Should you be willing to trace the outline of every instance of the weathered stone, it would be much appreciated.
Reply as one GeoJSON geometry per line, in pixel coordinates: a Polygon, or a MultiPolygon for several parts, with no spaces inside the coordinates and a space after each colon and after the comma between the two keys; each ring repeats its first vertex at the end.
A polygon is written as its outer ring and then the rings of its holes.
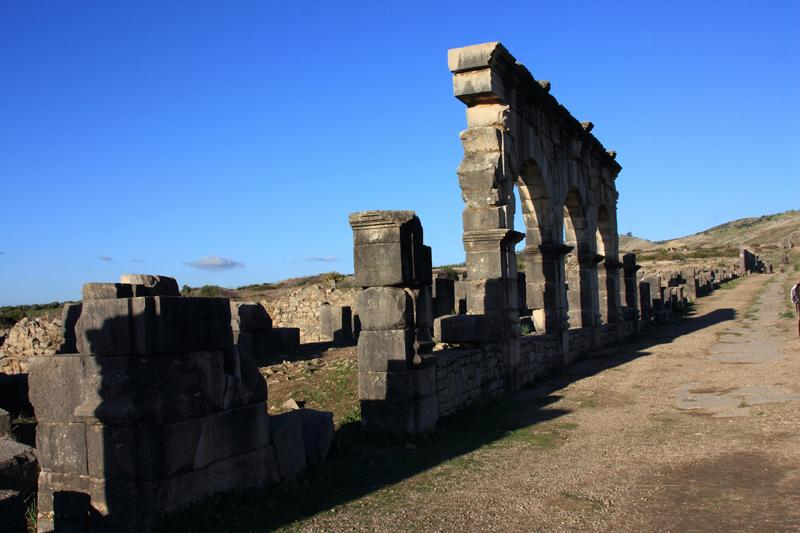
{"type": "Polygon", "coordinates": [[[82,303],[75,304],[65,304],[62,313],[63,343],[59,351],[62,353],[77,353],[77,348],[76,343],[75,328],[82,311],[82,303]]]}
{"type": "Polygon", "coordinates": [[[329,412],[318,411],[310,409],[300,409],[298,412],[301,418],[303,440],[307,464],[313,467],[318,467],[325,461],[333,441],[334,431],[333,413],[329,412]]]}
{"type": "Polygon", "coordinates": [[[10,439],[0,439],[0,490],[13,490],[25,495],[35,490],[39,467],[37,459],[32,448],[10,439]]]}
{"type": "Polygon", "coordinates": [[[306,467],[306,455],[303,437],[303,428],[301,411],[293,411],[279,415],[270,417],[271,439],[276,449],[281,479],[288,481],[294,480],[306,467]]]}
{"type": "Polygon", "coordinates": [[[134,286],[133,290],[134,292],[133,296],[180,296],[180,291],[176,279],[168,276],[143,274],[124,274],[120,276],[120,282],[124,284],[130,284],[134,286]]]}
{"type": "Polygon", "coordinates": [[[133,285],[122,283],[85,283],[82,288],[82,301],[101,299],[129,298],[133,296],[133,285]]]}
{"type": "Polygon", "coordinates": [[[484,328],[482,315],[446,315],[435,319],[433,327],[433,337],[436,342],[445,343],[462,343],[467,342],[476,343],[481,342],[484,328]]]}
{"type": "Polygon", "coordinates": [[[284,354],[290,355],[298,352],[300,343],[300,328],[282,327],[280,328],[273,328],[272,333],[273,353],[284,354]]]}
{"type": "Polygon", "coordinates": [[[23,498],[19,492],[10,490],[0,490],[0,523],[4,532],[9,533],[25,533],[28,531],[26,519],[26,510],[23,498]]]}
{"type": "Polygon", "coordinates": [[[234,331],[234,342],[242,355],[254,360],[262,360],[273,354],[278,352],[273,341],[274,337],[272,331],[244,331],[240,332],[234,331]]]}
{"type": "Polygon", "coordinates": [[[230,325],[230,308],[227,298],[191,298],[159,296],[115,299],[89,300],[84,302],[82,312],[76,326],[77,348],[82,355],[146,355],[198,351],[206,349],[226,349],[232,347],[232,335],[230,325]]]}
{"type": "Polygon", "coordinates": [[[83,365],[79,356],[56,356],[54,357],[36,357],[31,360],[31,368],[28,379],[28,385],[30,401],[34,408],[38,422],[71,421],[74,410],[83,400],[82,381],[83,365]]]}
{"type": "Polygon", "coordinates": [[[332,306],[326,302],[319,307],[320,337],[320,341],[332,341],[337,344],[351,344],[353,340],[353,334],[352,311],[349,306],[332,306]]]}
{"type": "Polygon", "coordinates": [[[403,329],[414,326],[414,306],[411,294],[401,288],[393,287],[371,287],[366,289],[359,295],[357,304],[360,311],[360,323],[362,333],[366,331],[403,329]]]}
{"type": "Polygon", "coordinates": [[[62,473],[74,473],[87,476],[86,425],[81,423],[38,422],[36,435],[38,456],[40,457],[40,465],[43,470],[62,473]]]}
{"type": "Polygon", "coordinates": [[[396,329],[394,330],[378,330],[362,331],[359,338],[358,347],[358,362],[360,371],[367,370],[380,372],[405,370],[414,357],[414,332],[409,329],[396,329]]]}
{"type": "Polygon", "coordinates": [[[268,331],[272,330],[272,320],[264,307],[257,303],[249,302],[230,302],[231,318],[231,327],[234,332],[245,332],[268,331]]]}
{"type": "Polygon", "coordinates": [[[455,310],[455,285],[454,280],[445,278],[437,278],[433,280],[432,288],[433,308],[433,318],[453,314],[455,310]]]}

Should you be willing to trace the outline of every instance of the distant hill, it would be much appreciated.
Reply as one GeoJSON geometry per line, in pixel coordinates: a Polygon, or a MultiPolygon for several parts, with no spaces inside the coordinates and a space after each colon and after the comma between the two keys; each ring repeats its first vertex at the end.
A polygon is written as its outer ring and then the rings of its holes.
{"type": "Polygon", "coordinates": [[[753,248],[772,247],[779,246],[791,240],[800,245],[800,210],[791,210],[785,212],[757,217],[752,217],[735,220],[704,230],[693,235],[662,241],[651,241],[642,238],[625,235],[620,236],[620,252],[641,251],[650,251],[658,248],[663,249],[731,248],[745,246],[753,248]]]}

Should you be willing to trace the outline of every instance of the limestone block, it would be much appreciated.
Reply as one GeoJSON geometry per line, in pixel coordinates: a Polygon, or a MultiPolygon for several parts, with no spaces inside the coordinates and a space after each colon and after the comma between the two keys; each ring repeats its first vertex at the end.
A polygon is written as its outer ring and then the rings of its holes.
{"type": "Polygon", "coordinates": [[[234,332],[245,332],[268,331],[272,330],[272,319],[261,304],[250,302],[230,302],[231,318],[231,327],[234,332]]]}
{"type": "Polygon", "coordinates": [[[411,402],[408,427],[408,432],[412,433],[417,432],[422,432],[434,428],[439,417],[439,405],[436,394],[420,398],[416,398],[411,402]]]}
{"type": "Polygon", "coordinates": [[[13,490],[25,495],[36,489],[36,483],[39,470],[38,462],[32,448],[10,439],[0,439],[0,490],[13,490]]]}
{"type": "Polygon", "coordinates": [[[325,461],[333,441],[334,431],[333,413],[314,410],[312,409],[299,409],[298,412],[301,418],[303,440],[307,465],[314,467],[318,467],[325,461]]]}
{"type": "Polygon", "coordinates": [[[62,353],[77,353],[75,327],[82,311],[82,303],[77,304],[65,304],[62,314],[62,322],[64,342],[59,351],[62,353]]]}
{"type": "Polygon", "coordinates": [[[332,306],[326,302],[321,305],[319,309],[320,333],[320,340],[328,341],[332,341],[338,344],[351,344],[353,340],[353,330],[352,311],[349,306],[332,306]]]}
{"type": "Polygon", "coordinates": [[[287,354],[295,354],[299,350],[300,340],[300,332],[299,328],[286,327],[272,328],[272,337],[273,349],[272,353],[287,354]]]}
{"type": "Polygon", "coordinates": [[[416,366],[409,371],[409,380],[410,386],[409,393],[411,398],[422,398],[428,396],[435,395],[437,388],[437,369],[435,359],[428,357],[422,365],[416,366]]]}
{"type": "Polygon", "coordinates": [[[30,371],[28,377],[28,394],[38,422],[57,421],[71,421],[74,410],[83,400],[82,373],[83,366],[80,356],[61,356],[45,357],[32,357],[30,371]]]}
{"type": "Polygon", "coordinates": [[[128,284],[118,283],[85,283],[82,288],[82,301],[101,299],[105,299],[128,298],[133,296],[133,286],[128,284]]]}
{"type": "Polygon", "coordinates": [[[448,66],[451,72],[457,72],[468,71],[480,68],[484,68],[488,67],[493,56],[497,50],[505,50],[502,44],[498,41],[456,48],[448,50],[448,66]]]}
{"type": "Polygon", "coordinates": [[[124,274],[120,276],[120,282],[124,284],[130,284],[134,286],[134,292],[133,296],[180,296],[180,291],[176,279],[168,276],[141,274],[124,274]]]}
{"type": "Polygon", "coordinates": [[[359,398],[362,400],[376,400],[385,401],[386,405],[396,402],[405,404],[409,395],[409,377],[408,372],[404,371],[388,372],[360,370],[358,377],[358,384],[359,398]]]}
{"type": "Polygon", "coordinates": [[[465,208],[462,213],[462,221],[464,231],[476,231],[506,228],[509,220],[513,219],[513,215],[509,211],[509,206],[502,206],[478,208],[465,208]]]}
{"type": "Polygon", "coordinates": [[[455,284],[454,280],[445,278],[437,278],[433,280],[432,288],[433,306],[433,318],[439,317],[445,315],[452,315],[455,311],[455,284]]]}
{"type": "Polygon", "coordinates": [[[465,154],[484,153],[490,153],[501,152],[503,144],[503,134],[501,129],[497,127],[488,126],[484,127],[475,127],[469,128],[461,132],[460,136],[464,149],[465,154]]]}
{"type": "Polygon", "coordinates": [[[3,526],[3,531],[10,533],[27,533],[26,510],[23,498],[17,491],[5,490],[0,490],[0,522],[3,526]]]}
{"type": "Polygon", "coordinates": [[[95,423],[96,424],[86,424],[86,464],[89,476],[98,479],[135,481],[141,473],[136,471],[140,453],[136,427],[132,425],[112,426],[95,423]]]}
{"type": "Polygon", "coordinates": [[[262,360],[277,352],[274,345],[272,331],[246,331],[238,332],[234,331],[234,343],[236,344],[240,354],[252,360],[262,360]]]}
{"type": "Polygon", "coordinates": [[[306,467],[306,455],[303,437],[302,416],[299,411],[291,411],[280,415],[270,417],[271,437],[277,453],[278,462],[281,479],[288,481],[294,480],[306,467]]]}
{"type": "Polygon", "coordinates": [[[459,179],[459,183],[462,189],[482,190],[497,189],[502,182],[504,177],[502,170],[502,156],[500,152],[467,152],[459,165],[457,172],[459,179]]]}
{"type": "Polygon", "coordinates": [[[409,409],[410,405],[407,399],[394,399],[381,401],[361,399],[360,403],[361,411],[362,427],[369,432],[379,433],[402,434],[408,432],[409,414],[409,409]]]}
{"type": "Polygon", "coordinates": [[[362,335],[364,331],[384,330],[397,330],[412,327],[414,323],[414,306],[412,296],[402,288],[392,287],[371,287],[364,290],[358,297],[358,308],[360,312],[359,316],[362,335]]]}
{"type": "Polygon", "coordinates": [[[84,475],[88,474],[87,463],[86,438],[85,424],[77,423],[39,422],[37,426],[36,439],[37,450],[41,468],[46,471],[84,475]]]}
{"type": "Polygon", "coordinates": [[[228,300],[223,298],[191,298],[158,296],[130,298],[111,300],[89,300],[84,302],[81,315],[76,325],[77,349],[83,355],[153,355],[229,348],[233,345],[230,324],[230,309],[228,300]]]}
{"type": "Polygon", "coordinates": [[[364,287],[406,285],[413,285],[413,264],[410,249],[404,250],[401,243],[381,243],[368,245],[354,245],[355,284],[364,287]]]}
{"type": "Polygon", "coordinates": [[[476,343],[482,341],[482,332],[483,328],[481,315],[447,315],[434,319],[433,336],[435,341],[441,343],[462,343],[467,342],[476,343]]]}
{"type": "Polygon", "coordinates": [[[404,371],[414,358],[414,334],[412,329],[396,329],[394,330],[364,330],[360,333],[357,351],[359,371],[365,370],[382,372],[391,371],[404,371]]]}
{"type": "Polygon", "coordinates": [[[467,123],[470,128],[488,126],[499,126],[505,124],[507,115],[509,111],[509,106],[500,104],[480,104],[466,108],[467,123]]]}
{"type": "Polygon", "coordinates": [[[423,232],[421,222],[413,211],[366,211],[349,214],[349,221],[353,230],[354,244],[359,245],[383,243],[398,243],[423,242],[423,232]]]}

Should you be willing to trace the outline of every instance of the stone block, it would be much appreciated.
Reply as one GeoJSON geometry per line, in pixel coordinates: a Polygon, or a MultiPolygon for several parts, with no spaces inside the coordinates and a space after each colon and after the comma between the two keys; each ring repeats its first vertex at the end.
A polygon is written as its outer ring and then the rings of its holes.
{"type": "MultiPolygon", "coordinates": [[[[84,369],[77,389],[83,391],[82,403],[74,408],[74,414],[84,421],[90,422],[98,420],[106,422],[125,423],[143,419],[155,424],[160,424],[200,417],[223,408],[224,396],[227,385],[225,379],[226,354],[222,351],[205,351],[155,357],[74,356],[84,369]]],[[[237,361],[237,374],[242,372],[237,361]]]]}
{"type": "Polygon", "coordinates": [[[168,276],[143,274],[124,274],[119,277],[122,284],[129,284],[133,285],[134,296],[180,296],[180,291],[176,279],[168,276]]]}
{"type": "Polygon", "coordinates": [[[89,476],[98,479],[135,481],[140,474],[137,470],[139,455],[137,431],[134,425],[112,426],[97,424],[86,424],[86,465],[89,476]]]}
{"type": "Polygon", "coordinates": [[[379,401],[362,399],[360,402],[362,426],[365,431],[376,433],[402,434],[407,432],[409,420],[409,402],[406,400],[379,401]]]}
{"type": "Polygon", "coordinates": [[[435,318],[433,328],[433,336],[435,341],[441,343],[462,343],[466,342],[477,343],[483,341],[483,317],[480,315],[448,315],[435,318]]]}
{"type": "Polygon", "coordinates": [[[410,246],[405,246],[399,243],[381,243],[366,245],[354,245],[355,283],[362,287],[413,285],[414,280],[412,258],[410,246]]]}
{"type": "Polygon", "coordinates": [[[404,371],[411,362],[414,356],[414,332],[409,329],[362,331],[360,335],[357,349],[359,371],[363,370],[383,372],[390,371],[404,371]]]}
{"type": "Polygon", "coordinates": [[[409,393],[409,377],[408,372],[402,371],[394,372],[359,370],[358,381],[358,386],[359,398],[362,400],[375,400],[406,403],[409,393]]]}
{"type": "Polygon", "coordinates": [[[407,431],[411,433],[416,433],[426,431],[435,427],[439,417],[439,406],[436,394],[428,396],[413,399],[410,406],[409,421],[407,431]]]}
{"type": "Polygon", "coordinates": [[[74,409],[84,400],[82,381],[83,366],[80,356],[66,355],[64,356],[47,356],[35,357],[31,359],[28,381],[29,396],[38,422],[55,421],[63,422],[72,420],[74,409]]]}
{"type": "Polygon", "coordinates": [[[87,283],[82,286],[82,301],[104,299],[129,298],[133,296],[133,286],[128,284],[120,283],[87,283]]]}
{"type": "Polygon", "coordinates": [[[300,328],[282,327],[281,328],[272,328],[272,337],[273,353],[286,354],[295,354],[299,350],[300,342],[300,328]]]}
{"type": "Polygon", "coordinates": [[[39,471],[39,466],[33,448],[9,439],[0,439],[0,490],[14,490],[25,496],[36,489],[37,478],[39,471]]]}
{"type": "Polygon", "coordinates": [[[288,481],[294,480],[306,467],[306,455],[303,434],[302,416],[299,411],[292,411],[279,415],[270,417],[271,439],[276,451],[281,479],[288,481]]]}
{"type": "Polygon", "coordinates": [[[433,306],[433,318],[454,314],[455,310],[455,284],[454,280],[445,278],[437,278],[433,280],[432,288],[433,306]]]}
{"type": "Polygon", "coordinates": [[[231,327],[234,332],[251,332],[270,331],[273,325],[272,320],[264,307],[258,303],[246,302],[230,302],[231,318],[231,327]]]}
{"type": "Polygon", "coordinates": [[[298,412],[301,419],[303,440],[307,465],[314,467],[318,467],[325,461],[333,441],[334,431],[333,413],[320,411],[309,409],[299,409],[298,412]]]}
{"type": "Polygon", "coordinates": [[[409,376],[410,388],[409,393],[412,398],[422,398],[428,396],[435,395],[437,388],[437,370],[434,358],[428,357],[423,364],[415,367],[409,371],[409,376]]]}
{"type": "Polygon", "coordinates": [[[27,533],[26,509],[23,498],[17,491],[7,490],[0,490],[0,523],[4,532],[9,533],[27,533]]]}
{"type": "Polygon", "coordinates": [[[234,331],[234,341],[241,355],[253,360],[262,360],[270,356],[276,351],[274,345],[272,331],[246,331],[238,332],[234,331]]]}
{"type": "Polygon", "coordinates": [[[344,345],[352,344],[353,340],[353,324],[351,307],[347,306],[332,306],[327,303],[323,303],[319,309],[320,335],[320,340],[325,341],[332,341],[337,344],[344,345]]]}
{"type": "Polygon", "coordinates": [[[64,342],[59,351],[62,353],[77,353],[75,330],[76,325],[82,311],[82,303],[76,304],[65,304],[62,313],[62,323],[64,342]]]}
{"type": "Polygon", "coordinates": [[[359,294],[357,304],[359,311],[360,324],[362,332],[380,330],[397,330],[412,327],[414,323],[414,306],[411,294],[399,287],[369,287],[359,294]]]}
{"type": "MultiPolygon", "coordinates": [[[[503,178],[502,169],[501,152],[492,152],[466,153],[457,170],[460,185],[462,189],[471,190],[489,190],[496,189],[503,178]]],[[[483,209],[489,208],[491,204],[480,206],[483,209]]]]}
{"type": "Polygon", "coordinates": [[[37,426],[36,439],[37,450],[41,468],[46,471],[84,475],[88,473],[87,464],[86,435],[85,424],[79,423],[40,422],[37,426]]]}
{"type": "Polygon", "coordinates": [[[90,300],[84,302],[82,312],[76,326],[77,348],[82,355],[154,355],[231,348],[232,336],[230,325],[230,309],[228,300],[223,298],[191,298],[158,296],[130,298],[111,300],[90,300]]]}

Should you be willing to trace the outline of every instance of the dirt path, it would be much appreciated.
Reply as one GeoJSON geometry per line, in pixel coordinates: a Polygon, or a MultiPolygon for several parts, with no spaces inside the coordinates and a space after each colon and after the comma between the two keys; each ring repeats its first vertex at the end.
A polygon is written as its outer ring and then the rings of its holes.
{"type": "MultiPolygon", "coordinates": [[[[694,316],[671,325],[658,326],[614,355],[585,360],[558,377],[512,401],[506,408],[525,422],[445,460],[433,463],[402,479],[386,479],[386,486],[339,504],[291,526],[302,530],[371,531],[655,531],[800,531],[800,342],[796,337],[796,322],[779,316],[785,309],[784,279],[777,275],[745,278],[734,287],[699,300],[694,316]]],[[[497,409],[468,418],[477,433],[494,423],[497,409]]],[[[398,458],[426,453],[424,444],[417,450],[397,450],[398,458]]]]}

